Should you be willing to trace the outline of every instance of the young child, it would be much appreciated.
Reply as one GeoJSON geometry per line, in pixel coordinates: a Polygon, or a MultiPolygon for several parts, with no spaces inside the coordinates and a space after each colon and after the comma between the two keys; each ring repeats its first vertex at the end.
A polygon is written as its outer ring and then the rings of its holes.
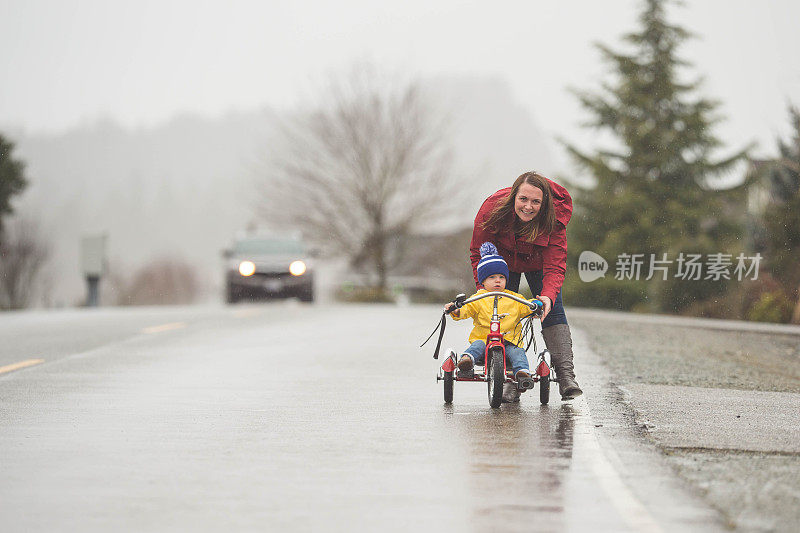
{"type": "MultiPolygon", "coordinates": [[[[468,340],[471,344],[464,352],[457,364],[459,370],[463,372],[471,370],[475,363],[484,365],[486,342],[493,310],[493,298],[484,298],[463,306],[460,310],[452,311],[451,316],[456,320],[473,319],[473,327],[468,340]]],[[[531,312],[528,306],[507,298],[500,298],[498,302],[498,314],[507,315],[500,320],[500,332],[503,333],[507,360],[511,365],[516,379],[531,377],[525,350],[520,347],[522,332],[517,325],[520,318],[525,316],[531,312]]],[[[475,294],[477,295],[488,292],[503,292],[523,298],[520,294],[505,289],[509,271],[508,266],[493,244],[487,242],[480,246],[481,259],[477,267],[478,280],[485,286],[475,294]]],[[[448,310],[455,306],[453,301],[444,306],[448,310]]]]}

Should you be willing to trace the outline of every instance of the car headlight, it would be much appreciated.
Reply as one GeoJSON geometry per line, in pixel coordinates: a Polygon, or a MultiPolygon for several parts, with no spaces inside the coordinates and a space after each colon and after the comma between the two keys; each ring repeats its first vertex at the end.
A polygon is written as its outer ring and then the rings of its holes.
{"type": "Polygon", "coordinates": [[[294,276],[301,276],[306,272],[307,268],[303,261],[298,260],[291,263],[289,267],[290,273],[294,276]]]}
{"type": "Polygon", "coordinates": [[[250,276],[254,274],[256,269],[255,264],[251,261],[242,261],[239,266],[239,273],[243,276],[250,276]]]}

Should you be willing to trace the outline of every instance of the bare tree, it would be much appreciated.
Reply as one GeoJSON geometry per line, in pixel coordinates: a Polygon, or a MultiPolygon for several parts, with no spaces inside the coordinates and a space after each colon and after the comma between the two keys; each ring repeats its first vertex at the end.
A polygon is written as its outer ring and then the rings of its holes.
{"type": "Polygon", "coordinates": [[[49,247],[42,238],[35,222],[25,218],[17,218],[6,227],[0,240],[0,309],[22,309],[29,305],[35,292],[37,277],[49,254],[49,247]]]}
{"type": "Polygon", "coordinates": [[[434,110],[415,83],[384,84],[372,68],[354,69],[350,75],[332,83],[320,105],[311,111],[297,113],[283,128],[284,138],[266,181],[261,213],[271,223],[299,229],[306,238],[322,246],[326,251],[346,255],[353,267],[368,270],[377,288],[386,289],[388,275],[403,252],[405,243],[412,232],[433,226],[441,214],[446,214],[458,192],[451,168],[451,151],[445,141],[446,118],[434,110]]]}

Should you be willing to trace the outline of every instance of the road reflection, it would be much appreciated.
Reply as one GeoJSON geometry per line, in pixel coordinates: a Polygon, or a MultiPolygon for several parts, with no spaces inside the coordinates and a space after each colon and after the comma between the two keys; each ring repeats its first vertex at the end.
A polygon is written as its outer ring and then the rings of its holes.
{"type": "Polygon", "coordinates": [[[536,531],[563,531],[564,519],[565,478],[572,462],[576,412],[570,404],[543,406],[531,403],[529,398],[523,398],[530,403],[504,404],[501,409],[471,408],[466,412],[446,407],[454,416],[455,425],[468,448],[466,452],[466,477],[469,481],[470,502],[456,502],[465,512],[470,513],[475,530],[536,531]]]}

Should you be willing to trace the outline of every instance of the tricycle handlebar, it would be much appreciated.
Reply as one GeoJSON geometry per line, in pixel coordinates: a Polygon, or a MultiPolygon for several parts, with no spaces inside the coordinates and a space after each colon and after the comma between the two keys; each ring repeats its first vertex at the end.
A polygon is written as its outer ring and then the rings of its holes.
{"type": "Polygon", "coordinates": [[[459,294],[454,301],[455,305],[450,311],[458,309],[467,304],[483,298],[498,296],[511,299],[528,306],[536,313],[541,313],[544,307],[543,302],[537,299],[528,300],[503,292],[496,291],[494,292],[488,292],[465,299],[463,294],[459,294]]]}

